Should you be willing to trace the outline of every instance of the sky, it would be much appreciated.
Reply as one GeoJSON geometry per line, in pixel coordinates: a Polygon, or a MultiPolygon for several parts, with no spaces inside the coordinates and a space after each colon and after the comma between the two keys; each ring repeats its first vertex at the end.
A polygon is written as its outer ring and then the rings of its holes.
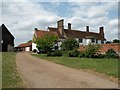
{"type": "Polygon", "coordinates": [[[0,2],[0,18],[1,16],[0,21],[1,24],[4,23],[12,34],[14,35],[15,39],[15,46],[20,45],[18,44],[24,43],[32,39],[34,30],[34,28],[43,29],[41,30],[46,30],[48,26],[57,27],[57,21],[61,19],[64,19],[64,24],[65,28],[67,28],[67,24],[70,23],[72,24],[72,29],[74,29],[82,31],[86,31],[86,26],[89,26],[91,32],[95,32],[97,33],[99,32],[99,28],[100,26],[104,26],[105,38],[108,40],[106,41],[111,41],[118,38],[118,4],[117,0],[107,1],[109,0],[103,0],[103,2],[98,2],[98,0],[90,0],[94,2],[88,2],[88,0],[80,0],[82,1],[76,0],[68,0],[63,2],[57,1],[53,2],[48,1],[46,2],[42,0],[43,1],[39,1],[37,0],[33,2],[33,0],[20,0],[19,2],[15,0],[5,0],[0,2]]]}

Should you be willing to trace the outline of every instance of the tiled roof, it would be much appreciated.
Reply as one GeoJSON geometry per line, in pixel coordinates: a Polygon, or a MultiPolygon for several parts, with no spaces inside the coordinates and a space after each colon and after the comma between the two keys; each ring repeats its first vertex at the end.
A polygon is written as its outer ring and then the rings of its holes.
{"type": "MultiPolygon", "coordinates": [[[[105,40],[105,39],[101,34],[92,32],[87,32],[83,31],[73,30],[64,29],[65,33],[65,36],[68,38],[72,38],[70,37],[75,38],[87,38],[92,37],[97,39],[98,40],[105,40]]],[[[61,36],[57,28],[53,28],[49,27],[50,32],[57,32],[57,33],[60,38],[64,38],[65,37],[61,36]]]]}
{"type": "Polygon", "coordinates": [[[35,30],[35,34],[36,34],[38,38],[40,38],[47,34],[52,34],[56,35],[60,38],[65,38],[61,35],[60,35],[59,31],[55,30],[54,29],[56,28],[52,28],[52,29],[49,30],[51,31],[39,30],[35,30]]]}
{"type": "Polygon", "coordinates": [[[49,31],[41,30],[35,30],[35,32],[38,38],[39,37],[40,38],[46,34],[54,34],[58,36],[60,38],[58,39],[72,38],[94,38],[98,40],[106,40],[101,34],[93,32],[80,31],[76,30],[72,30],[64,29],[64,36],[60,34],[58,28],[48,27],[49,31]]]}
{"type": "Polygon", "coordinates": [[[29,43],[24,43],[17,46],[18,47],[28,47],[32,46],[32,42],[27,42],[29,43]]]}

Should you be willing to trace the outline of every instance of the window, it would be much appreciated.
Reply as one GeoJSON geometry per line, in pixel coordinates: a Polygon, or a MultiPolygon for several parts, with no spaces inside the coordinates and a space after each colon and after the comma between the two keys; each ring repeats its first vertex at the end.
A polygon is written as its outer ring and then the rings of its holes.
{"type": "Polygon", "coordinates": [[[104,42],[105,41],[101,40],[101,44],[104,44],[104,42]]]}
{"type": "Polygon", "coordinates": [[[93,42],[91,43],[95,43],[95,39],[93,37],[91,41],[93,42]]]}
{"type": "Polygon", "coordinates": [[[96,40],[96,43],[98,43],[98,40],[96,40]]]}
{"type": "Polygon", "coordinates": [[[79,43],[82,43],[83,41],[83,39],[79,39],[79,43]]]}

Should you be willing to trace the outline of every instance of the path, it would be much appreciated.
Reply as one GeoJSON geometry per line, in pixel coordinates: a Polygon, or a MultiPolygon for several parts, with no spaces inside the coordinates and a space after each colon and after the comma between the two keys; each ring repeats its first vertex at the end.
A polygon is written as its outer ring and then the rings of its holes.
{"type": "Polygon", "coordinates": [[[81,71],[83,70],[78,70],[71,68],[69,68],[65,66],[53,63],[46,60],[41,59],[31,56],[30,53],[22,52],[21,52],[17,54],[16,59],[18,69],[23,80],[24,81],[27,88],[117,88],[118,86],[118,84],[101,77],[87,72],[81,71]]]}

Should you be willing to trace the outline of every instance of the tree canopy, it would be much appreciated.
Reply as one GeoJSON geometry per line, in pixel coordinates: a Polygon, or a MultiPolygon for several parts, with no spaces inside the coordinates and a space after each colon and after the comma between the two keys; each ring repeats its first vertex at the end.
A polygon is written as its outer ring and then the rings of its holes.
{"type": "Polygon", "coordinates": [[[67,39],[64,41],[63,41],[61,46],[62,50],[66,50],[67,51],[77,49],[79,47],[79,43],[73,38],[69,38],[67,39]]]}
{"type": "Polygon", "coordinates": [[[52,50],[55,44],[58,39],[59,38],[55,35],[53,34],[49,35],[51,34],[48,34],[44,35],[44,36],[40,38],[36,38],[37,49],[40,51],[41,50],[45,50],[43,51],[48,52],[52,50]]]}

